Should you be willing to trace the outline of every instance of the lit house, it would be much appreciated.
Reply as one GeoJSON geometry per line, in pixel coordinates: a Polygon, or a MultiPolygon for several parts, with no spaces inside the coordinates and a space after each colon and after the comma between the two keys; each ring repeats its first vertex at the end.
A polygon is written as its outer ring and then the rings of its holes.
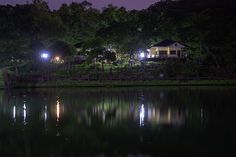
{"type": "Polygon", "coordinates": [[[148,58],[184,58],[186,57],[186,53],[185,50],[186,46],[185,45],[175,41],[169,40],[164,40],[150,47],[149,51],[148,58]]]}

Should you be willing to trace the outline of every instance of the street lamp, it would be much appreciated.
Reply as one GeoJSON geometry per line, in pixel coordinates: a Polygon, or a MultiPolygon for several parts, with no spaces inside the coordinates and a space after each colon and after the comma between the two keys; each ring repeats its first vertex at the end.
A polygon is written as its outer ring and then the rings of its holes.
{"type": "Polygon", "coordinates": [[[142,53],[141,51],[140,56],[142,60],[145,56],[145,53],[143,52],[142,53]]]}
{"type": "Polygon", "coordinates": [[[55,59],[58,63],[60,61],[60,57],[58,56],[56,56],[55,59]]]}
{"type": "Polygon", "coordinates": [[[48,54],[44,53],[42,55],[41,53],[41,58],[46,59],[48,59],[48,54]]]}
{"type": "Polygon", "coordinates": [[[40,56],[42,60],[48,60],[49,58],[49,52],[44,50],[45,51],[42,51],[40,56]]]}

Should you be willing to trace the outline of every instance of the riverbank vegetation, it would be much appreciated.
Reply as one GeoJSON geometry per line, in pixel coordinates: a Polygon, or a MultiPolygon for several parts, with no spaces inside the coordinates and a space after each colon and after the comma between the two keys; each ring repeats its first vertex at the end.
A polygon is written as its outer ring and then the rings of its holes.
{"type": "Polygon", "coordinates": [[[234,80],[183,80],[163,80],[143,81],[126,81],[128,80],[122,81],[108,81],[110,80],[104,81],[85,81],[65,80],[58,80],[54,81],[45,81],[34,83],[36,82],[27,82],[21,83],[19,82],[13,87],[18,88],[67,88],[88,87],[159,87],[163,86],[167,87],[170,86],[174,87],[187,86],[234,86],[236,85],[236,81],[234,80]]]}

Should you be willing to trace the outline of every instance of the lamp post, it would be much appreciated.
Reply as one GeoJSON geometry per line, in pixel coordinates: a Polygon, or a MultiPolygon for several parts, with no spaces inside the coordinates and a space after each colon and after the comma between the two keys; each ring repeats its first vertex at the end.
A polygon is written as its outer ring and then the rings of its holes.
{"type": "Polygon", "coordinates": [[[41,51],[40,55],[41,61],[45,63],[46,68],[43,69],[46,69],[47,80],[49,80],[49,69],[48,64],[47,64],[50,58],[50,53],[48,51],[45,50],[41,51]]]}
{"type": "Polygon", "coordinates": [[[140,57],[142,60],[145,56],[145,53],[143,52],[140,53],[140,57]]]}
{"type": "Polygon", "coordinates": [[[49,52],[44,50],[44,51],[41,52],[40,56],[42,60],[43,61],[47,61],[49,58],[49,52]]]}

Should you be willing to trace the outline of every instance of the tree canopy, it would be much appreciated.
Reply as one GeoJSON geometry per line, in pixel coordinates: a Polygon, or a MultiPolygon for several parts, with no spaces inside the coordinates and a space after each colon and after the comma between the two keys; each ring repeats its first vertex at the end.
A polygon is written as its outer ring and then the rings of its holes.
{"type": "MultiPolygon", "coordinates": [[[[223,1],[215,0],[183,0],[173,1],[169,0],[157,2],[146,9],[138,11],[134,10],[128,10],[111,5],[100,10],[93,8],[91,3],[85,1],[81,3],[64,4],[57,10],[50,10],[47,3],[41,0],[34,0],[33,3],[13,6],[8,5],[0,6],[0,46],[1,60],[9,59],[12,57],[21,58],[29,55],[33,50],[29,45],[36,42],[41,42],[48,48],[54,43],[60,41],[72,45],[79,42],[85,42],[84,46],[91,47],[95,50],[101,47],[115,49],[116,53],[131,54],[135,53],[140,49],[145,49],[155,43],[165,39],[173,39],[188,45],[189,53],[189,58],[195,61],[203,63],[209,67],[222,68],[235,72],[236,66],[236,11],[234,8],[235,4],[234,0],[223,1]]],[[[96,54],[96,51],[90,51],[96,54]]]]}

